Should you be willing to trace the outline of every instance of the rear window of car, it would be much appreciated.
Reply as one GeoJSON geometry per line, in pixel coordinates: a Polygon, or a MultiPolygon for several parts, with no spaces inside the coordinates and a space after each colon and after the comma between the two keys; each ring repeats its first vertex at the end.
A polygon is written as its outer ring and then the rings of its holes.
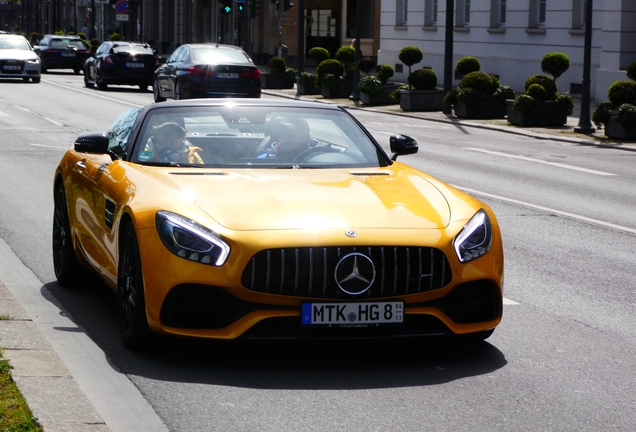
{"type": "Polygon", "coordinates": [[[215,64],[226,63],[248,63],[251,61],[244,52],[238,50],[210,47],[211,48],[203,47],[197,47],[193,49],[193,57],[195,61],[215,64]]]}
{"type": "Polygon", "coordinates": [[[141,54],[154,54],[153,50],[150,46],[136,45],[130,45],[126,44],[124,45],[114,45],[112,49],[114,53],[120,53],[141,54]]]}
{"type": "Polygon", "coordinates": [[[52,39],[50,45],[53,48],[63,49],[70,46],[75,47],[79,49],[85,49],[85,47],[81,40],[73,39],[66,39],[62,38],[60,39],[52,39]]]}

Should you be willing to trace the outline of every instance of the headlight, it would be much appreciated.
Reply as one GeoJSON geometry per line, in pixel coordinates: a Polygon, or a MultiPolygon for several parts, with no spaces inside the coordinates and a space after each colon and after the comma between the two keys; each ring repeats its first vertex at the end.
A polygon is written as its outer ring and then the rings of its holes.
{"type": "Polygon", "coordinates": [[[224,264],[229,254],[230,250],[229,245],[219,238],[217,234],[195,222],[182,216],[166,211],[158,211],[156,215],[156,225],[159,236],[166,248],[176,255],[182,258],[208,265],[216,266],[220,266],[224,264]]]}
{"type": "Polygon", "coordinates": [[[481,208],[470,220],[456,237],[453,242],[454,247],[459,260],[463,263],[471,261],[485,255],[490,249],[492,242],[492,233],[490,221],[486,212],[481,208]]]}
{"type": "Polygon", "coordinates": [[[30,59],[25,60],[29,63],[34,64],[40,63],[39,62],[39,56],[38,58],[30,59]]]}

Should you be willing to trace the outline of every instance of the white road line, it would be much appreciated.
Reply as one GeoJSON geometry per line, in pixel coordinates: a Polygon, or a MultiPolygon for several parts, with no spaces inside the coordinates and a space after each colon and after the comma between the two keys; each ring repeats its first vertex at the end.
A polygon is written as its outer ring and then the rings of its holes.
{"type": "Polygon", "coordinates": [[[512,203],[539,210],[571,218],[577,220],[599,225],[634,234],[636,234],[636,229],[618,225],[587,217],[550,208],[533,204],[526,202],[488,193],[455,185],[451,185],[454,187],[470,194],[491,198],[502,201],[512,203]]]}
{"type": "Polygon", "coordinates": [[[16,108],[21,110],[25,112],[32,112],[28,109],[17,105],[12,105],[16,108]]]}
{"type": "Polygon", "coordinates": [[[0,117],[6,117],[10,115],[4,112],[0,111],[0,117]]]}
{"type": "Polygon", "coordinates": [[[503,305],[518,305],[520,304],[512,300],[505,298],[503,298],[503,305]]]}
{"type": "Polygon", "coordinates": [[[67,146],[46,145],[34,143],[30,143],[29,145],[39,147],[52,148],[66,150],[70,147],[67,146]]]}
{"type": "Polygon", "coordinates": [[[558,167],[592,174],[602,176],[616,176],[617,174],[610,173],[594,170],[588,169],[560,163],[554,162],[550,162],[539,159],[527,157],[523,156],[513,155],[507,153],[492,151],[476,148],[464,148],[464,149],[493,155],[516,159],[558,167]]]}
{"type": "Polygon", "coordinates": [[[47,83],[60,87],[72,90],[73,91],[89,94],[92,96],[127,105],[137,108],[142,108],[144,105],[135,104],[121,100],[105,96],[104,96],[93,90],[91,91],[80,89],[73,87],[60,84],[50,81],[46,80],[47,83]]]}
{"type": "Polygon", "coordinates": [[[47,117],[43,117],[43,119],[57,126],[64,126],[64,124],[56,121],[47,117]]]}

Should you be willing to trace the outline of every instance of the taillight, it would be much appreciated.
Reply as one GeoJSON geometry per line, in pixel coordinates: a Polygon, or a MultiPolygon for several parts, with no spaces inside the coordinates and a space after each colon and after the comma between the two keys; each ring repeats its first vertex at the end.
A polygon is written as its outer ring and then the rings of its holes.
{"type": "Polygon", "coordinates": [[[261,73],[259,69],[255,69],[253,70],[241,73],[240,77],[243,79],[261,79],[261,73]]]}
{"type": "Polygon", "coordinates": [[[111,56],[109,55],[104,58],[104,62],[113,65],[111,64],[115,64],[114,63],[111,56]]]}
{"type": "Polygon", "coordinates": [[[188,71],[189,75],[194,76],[205,76],[210,75],[210,73],[207,68],[199,66],[194,66],[188,69],[188,71]]]}

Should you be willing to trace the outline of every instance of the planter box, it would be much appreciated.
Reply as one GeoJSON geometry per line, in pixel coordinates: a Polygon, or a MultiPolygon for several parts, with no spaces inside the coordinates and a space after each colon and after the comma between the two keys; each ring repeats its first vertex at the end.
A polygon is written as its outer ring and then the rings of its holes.
{"type": "Polygon", "coordinates": [[[610,116],[608,120],[605,124],[605,134],[608,138],[617,139],[623,140],[636,141],[636,125],[629,125],[627,126],[617,122],[610,116]]]}
{"type": "Polygon", "coordinates": [[[486,96],[482,96],[476,104],[469,105],[462,101],[458,101],[455,107],[455,115],[460,118],[477,119],[490,119],[505,118],[507,111],[506,101],[494,95],[488,95],[486,96]]]}
{"type": "Polygon", "coordinates": [[[507,116],[508,122],[514,125],[525,126],[562,126],[567,123],[567,114],[566,109],[561,103],[554,101],[535,101],[533,110],[528,112],[517,110],[513,110],[512,107],[514,100],[506,100],[507,110],[507,116]]]}
{"type": "Polygon", "coordinates": [[[383,105],[392,105],[398,103],[389,95],[392,93],[401,85],[398,84],[387,84],[383,86],[383,91],[376,95],[371,95],[360,91],[360,100],[363,104],[372,106],[383,105]]]}
{"type": "Polygon", "coordinates": [[[298,83],[297,86],[297,93],[303,95],[316,95],[321,94],[321,91],[319,87],[314,84],[305,85],[298,83]]]}
{"type": "Polygon", "coordinates": [[[340,84],[338,88],[332,90],[327,88],[324,86],[321,87],[321,93],[323,97],[328,98],[347,98],[351,95],[353,87],[353,80],[340,80],[339,82],[340,84]]]}
{"type": "Polygon", "coordinates": [[[441,111],[443,106],[444,93],[443,90],[399,90],[400,98],[400,107],[405,111],[441,111]]]}
{"type": "Polygon", "coordinates": [[[263,89],[291,89],[294,87],[294,83],[285,79],[284,73],[263,73],[261,76],[261,85],[263,89]]]}

